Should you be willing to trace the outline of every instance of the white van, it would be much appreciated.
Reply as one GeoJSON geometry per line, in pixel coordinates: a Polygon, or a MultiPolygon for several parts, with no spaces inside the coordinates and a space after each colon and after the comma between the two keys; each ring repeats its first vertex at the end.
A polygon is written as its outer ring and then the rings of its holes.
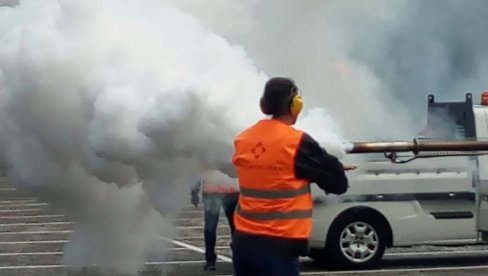
{"type": "MultiPolygon", "coordinates": [[[[314,185],[313,189],[314,201],[314,226],[310,242],[311,246],[310,258],[350,268],[361,268],[373,266],[382,258],[385,248],[397,246],[462,244],[483,243],[483,239],[488,240],[488,209],[488,156],[461,156],[426,158],[419,158],[403,164],[395,164],[389,161],[381,154],[360,154],[346,157],[345,163],[358,162],[357,157],[368,162],[360,163],[358,171],[348,175],[350,188],[345,195],[326,195],[314,185]]],[[[471,94],[467,94],[464,102],[434,102],[434,95],[429,95],[427,121],[430,128],[438,128],[433,133],[449,139],[463,137],[469,139],[488,138],[488,105],[473,105],[471,94]],[[452,124],[439,126],[439,117],[451,119],[452,124]]]]}

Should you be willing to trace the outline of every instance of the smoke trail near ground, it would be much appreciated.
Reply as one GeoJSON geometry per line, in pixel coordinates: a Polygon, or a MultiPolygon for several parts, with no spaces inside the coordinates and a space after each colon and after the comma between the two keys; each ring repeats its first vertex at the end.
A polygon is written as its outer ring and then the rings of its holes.
{"type": "Polygon", "coordinates": [[[65,264],[77,266],[96,264],[121,272],[134,273],[144,262],[144,256],[159,234],[171,235],[170,223],[162,218],[167,214],[173,213],[186,203],[186,190],[204,170],[226,170],[232,153],[232,138],[240,128],[261,116],[256,103],[266,77],[254,67],[242,48],[230,45],[225,39],[204,29],[193,17],[167,5],[162,1],[106,1],[36,0],[22,2],[13,8],[0,7],[0,147],[2,162],[8,169],[8,177],[16,186],[32,192],[67,212],[76,223],[76,229],[65,249],[65,264]],[[237,110],[247,110],[235,116],[237,110]]]}

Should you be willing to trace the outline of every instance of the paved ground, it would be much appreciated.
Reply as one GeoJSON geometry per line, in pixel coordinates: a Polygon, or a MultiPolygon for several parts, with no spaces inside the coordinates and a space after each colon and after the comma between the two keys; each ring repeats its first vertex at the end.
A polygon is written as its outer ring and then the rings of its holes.
{"type": "MultiPolygon", "coordinates": [[[[113,273],[101,271],[97,268],[87,268],[77,271],[62,266],[62,247],[68,240],[74,225],[64,215],[51,212],[48,205],[28,195],[21,193],[10,187],[5,177],[0,179],[0,276],[41,275],[74,275],[78,276],[97,275],[114,275],[113,273]]],[[[361,275],[365,274],[392,275],[479,275],[488,274],[488,246],[440,247],[424,247],[391,249],[387,251],[383,262],[380,268],[372,270],[350,271],[335,271],[318,265],[305,258],[302,261],[302,275],[361,275]]],[[[189,206],[183,210],[175,221],[180,231],[177,239],[168,241],[162,238],[161,243],[167,245],[172,243],[173,247],[165,260],[150,259],[139,275],[232,275],[232,269],[230,261],[231,252],[228,246],[230,238],[225,220],[220,221],[219,230],[218,249],[220,256],[217,272],[207,273],[202,272],[203,261],[202,210],[189,206]]]]}

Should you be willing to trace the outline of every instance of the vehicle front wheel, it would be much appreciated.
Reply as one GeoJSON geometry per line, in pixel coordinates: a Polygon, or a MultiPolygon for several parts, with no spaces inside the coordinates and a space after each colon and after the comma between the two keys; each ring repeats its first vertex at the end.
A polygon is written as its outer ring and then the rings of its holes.
{"type": "Polygon", "coordinates": [[[333,224],[331,228],[327,239],[325,251],[328,261],[341,267],[354,268],[364,268],[374,266],[383,256],[386,246],[387,231],[385,226],[380,219],[373,217],[350,216],[340,219],[333,224]]]}

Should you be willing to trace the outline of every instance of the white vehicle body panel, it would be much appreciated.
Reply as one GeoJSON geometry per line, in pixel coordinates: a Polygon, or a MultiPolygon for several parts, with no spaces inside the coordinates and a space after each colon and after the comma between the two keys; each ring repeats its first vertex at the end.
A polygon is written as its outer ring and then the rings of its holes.
{"type": "MultiPolygon", "coordinates": [[[[350,188],[346,194],[339,196],[326,194],[312,183],[312,188],[314,199],[314,225],[310,241],[313,248],[324,248],[329,228],[336,218],[343,212],[352,208],[370,208],[382,215],[389,224],[392,234],[392,246],[405,246],[425,244],[465,244],[478,242],[478,230],[488,230],[488,156],[474,157],[441,157],[420,159],[404,164],[392,164],[381,155],[372,160],[365,161],[365,156],[348,156],[342,161],[347,164],[356,164],[360,167],[355,171],[348,174],[350,188]]],[[[474,106],[474,112],[478,140],[488,136],[488,112],[486,106],[474,106]]]]}
{"type": "MultiPolygon", "coordinates": [[[[478,175],[477,175],[479,184],[477,188],[477,192],[479,199],[479,206],[477,220],[477,227],[479,230],[488,231],[488,156],[485,155],[478,158],[479,165],[478,166],[478,175]]],[[[488,137],[488,109],[485,107],[475,106],[474,111],[476,120],[475,120],[477,132],[477,137],[488,137]]]]}

